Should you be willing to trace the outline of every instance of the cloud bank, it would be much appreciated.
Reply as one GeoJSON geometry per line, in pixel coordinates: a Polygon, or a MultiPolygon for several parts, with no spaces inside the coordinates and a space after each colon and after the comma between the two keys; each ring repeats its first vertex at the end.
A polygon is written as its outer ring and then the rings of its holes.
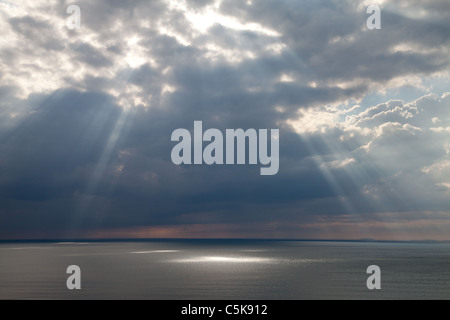
{"type": "Polygon", "coordinates": [[[55,1],[0,1],[0,66],[0,238],[109,237],[217,237],[389,239],[398,240],[426,239],[447,240],[450,228],[450,10],[448,1],[398,1],[394,4],[378,1],[382,11],[382,30],[367,30],[367,5],[364,1],[232,1],[55,1]],[[202,121],[209,129],[280,129],[280,161],[278,175],[262,178],[256,166],[175,166],[171,160],[171,133],[178,128],[192,128],[194,121],[202,121]],[[74,4],[81,8],[81,30],[68,30],[66,7],[74,4]]]}

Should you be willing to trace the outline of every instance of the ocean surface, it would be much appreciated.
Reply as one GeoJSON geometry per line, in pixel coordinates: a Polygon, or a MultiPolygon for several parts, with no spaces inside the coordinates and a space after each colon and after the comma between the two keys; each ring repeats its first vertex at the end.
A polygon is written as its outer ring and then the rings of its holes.
{"type": "Polygon", "coordinates": [[[225,299],[252,300],[267,299],[271,300],[324,299],[450,299],[450,244],[339,242],[273,241],[175,241],[112,242],[60,243],[0,243],[0,299],[176,299],[221,300],[225,299]],[[66,284],[69,274],[65,273],[69,265],[78,265],[81,270],[81,290],[68,290],[66,284]],[[381,290],[368,290],[366,283],[368,278],[367,267],[377,265],[381,270],[381,290]]]}

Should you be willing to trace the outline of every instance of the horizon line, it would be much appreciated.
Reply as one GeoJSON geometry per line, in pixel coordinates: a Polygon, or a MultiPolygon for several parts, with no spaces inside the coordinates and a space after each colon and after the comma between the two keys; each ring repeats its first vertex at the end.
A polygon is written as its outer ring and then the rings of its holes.
{"type": "Polygon", "coordinates": [[[75,243],[80,242],[120,242],[159,241],[265,241],[286,242],[290,241],[299,242],[337,242],[382,243],[450,243],[450,240],[434,240],[430,239],[424,240],[388,240],[366,239],[367,238],[359,239],[305,239],[297,238],[293,239],[287,238],[51,238],[45,239],[0,239],[0,243],[10,243],[19,242],[23,243],[30,242],[41,242],[52,243],[71,242],[75,243]]]}

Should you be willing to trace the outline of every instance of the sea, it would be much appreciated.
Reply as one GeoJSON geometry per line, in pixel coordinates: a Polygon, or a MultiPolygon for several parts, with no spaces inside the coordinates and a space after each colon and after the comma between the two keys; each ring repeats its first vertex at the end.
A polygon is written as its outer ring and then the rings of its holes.
{"type": "Polygon", "coordinates": [[[411,243],[312,241],[226,240],[150,240],[146,241],[36,242],[0,243],[0,299],[43,299],[98,300],[102,299],[173,300],[347,300],[398,299],[418,300],[427,299],[450,299],[450,243],[411,243]],[[79,266],[79,289],[69,290],[67,281],[72,274],[67,272],[69,266],[79,266]],[[373,274],[367,272],[370,266],[379,266],[379,288],[368,289],[368,280],[373,274]]]}

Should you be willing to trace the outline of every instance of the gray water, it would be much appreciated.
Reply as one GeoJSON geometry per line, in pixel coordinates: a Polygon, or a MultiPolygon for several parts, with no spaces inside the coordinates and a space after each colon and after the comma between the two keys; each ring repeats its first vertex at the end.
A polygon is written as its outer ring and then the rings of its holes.
{"type": "Polygon", "coordinates": [[[264,241],[150,241],[146,242],[38,243],[0,244],[0,299],[198,299],[202,300],[245,299],[257,300],[262,299],[280,300],[313,299],[450,299],[450,244],[326,242],[264,241]],[[69,265],[78,265],[81,269],[81,290],[71,291],[66,288],[66,270],[69,265]],[[381,290],[368,290],[366,284],[369,275],[365,272],[370,265],[378,265],[381,269],[381,290]]]}

